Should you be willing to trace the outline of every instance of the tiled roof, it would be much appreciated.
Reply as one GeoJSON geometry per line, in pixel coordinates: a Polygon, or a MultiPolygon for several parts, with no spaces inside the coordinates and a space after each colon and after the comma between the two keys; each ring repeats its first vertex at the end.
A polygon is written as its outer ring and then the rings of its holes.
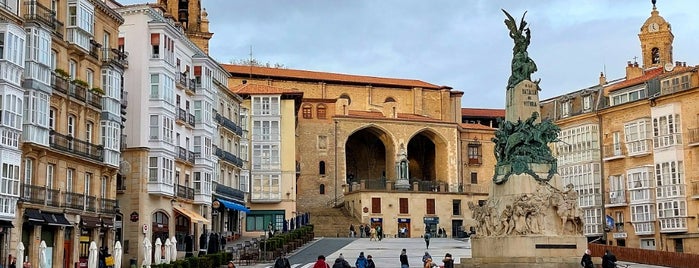
{"type": "Polygon", "coordinates": [[[655,68],[646,70],[645,70],[643,75],[635,78],[622,81],[611,85],[606,88],[606,92],[610,92],[616,90],[632,86],[640,84],[652,79],[663,73],[663,68],[655,68]]]}
{"type": "Polygon", "coordinates": [[[381,85],[407,87],[420,87],[426,89],[440,89],[444,87],[418,80],[376,77],[333,73],[312,71],[276,68],[241,65],[222,64],[221,66],[230,73],[239,74],[284,78],[301,79],[351,83],[357,83],[369,85],[381,85]]]}
{"type": "Polygon", "coordinates": [[[482,130],[495,130],[495,128],[494,128],[479,124],[465,123],[460,123],[460,126],[465,129],[482,130]]]}
{"type": "Polygon", "coordinates": [[[462,116],[483,117],[505,117],[505,110],[503,109],[496,109],[476,108],[461,108],[461,114],[462,116]]]}
{"type": "Polygon", "coordinates": [[[271,94],[302,94],[303,92],[296,90],[276,87],[265,85],[252,84],[248,83],[249,84],[241,84],[231,88],[231,91],[238,94],[258,95],[271,94]]]}

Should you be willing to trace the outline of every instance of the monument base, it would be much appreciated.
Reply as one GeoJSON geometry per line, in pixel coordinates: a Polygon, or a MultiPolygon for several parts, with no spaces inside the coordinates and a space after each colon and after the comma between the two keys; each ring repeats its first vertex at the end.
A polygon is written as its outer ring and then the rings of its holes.
{"type": "Polygon", "coordinates": [[[583,236],[542,236],[530,235],[528,236],[490,237],[476,237],[471,240],[472,250],[473,253],[472,258],[461,258],[461,267],[498,268],[525,267],[549,268],[568,267],[580,267],[580,260],[587,246],[587,239],[583,236]]]}

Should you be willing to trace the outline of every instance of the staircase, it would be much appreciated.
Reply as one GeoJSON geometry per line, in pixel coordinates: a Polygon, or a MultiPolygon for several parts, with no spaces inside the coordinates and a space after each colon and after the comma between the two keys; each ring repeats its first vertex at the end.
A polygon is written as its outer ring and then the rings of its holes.
{"type": "MultiPolygon", "coordinates": [[[[329,207],[323,208],[314,208],[309,211],[311,215],[310,219],[310,223],[313,224],[315,237],[348,237],[350,224],[353,224],[355,228],[355,232],[359,232],[359,228],[360,220],[350,216],[348,212],[342,207],[337,208],[329,207]]],[[[358,233],[356,237],[359,237],[358,233]]]]}

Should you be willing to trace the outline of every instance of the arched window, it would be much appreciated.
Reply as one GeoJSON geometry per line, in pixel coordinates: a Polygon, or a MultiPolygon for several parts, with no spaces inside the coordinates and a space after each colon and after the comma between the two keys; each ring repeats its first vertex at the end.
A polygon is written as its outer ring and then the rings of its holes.
{"type": "Polygon", "coordinates": [[[659,48],[655,47],[653,49],[652,47],[651,54],[652,64],[656,64],[660,63],[660,61],[659,48]]]}
{"type": "Polygon", "coordinates": [[[325,175],[326,173],[326,168],[325,163],[324,161],[320,161],[319,164],[319,174],[321,175],[325,175]]]}
{"type": "Polygon", "coordinates": [[[344,93],[340,95],[339,98],[342,99],[347,99],[348,101],[348,105],[352,104],[351,103],[351,99],[348,94],[344,93]]]}
{"type": "Polygon", "coordinates": [[[302,108],[302,115],[304,119],[312,119],[312,105],[308,104],[304,104],[302,108]]]}
{"type": "Polygon", "coordinates": [[[164,212],[158,211],[153,214],[152,229],[152,238],[154,242],[158,237],[162,241],[167,238],[168,238],[169,234],[169,218],[164,212]]]}
{"type": "Polygon", "coordinates": [[[319,104],[316,109],[317,117],[319,119],[326,119],[326,109],[327,107],[323,104],[319,104]]]}
{"type": "Polygon", "coordinates": [[[387,97],[384,102],[386,103],[391,102],[396,102],[396,101],[395,99],[391,97],[387,97]]]}
{"type": "Polygon", "coordinates": [[[319,189],[319,194],[324,195],[325,193],[325,186],[324,184],[320,184],[319,189]]]}

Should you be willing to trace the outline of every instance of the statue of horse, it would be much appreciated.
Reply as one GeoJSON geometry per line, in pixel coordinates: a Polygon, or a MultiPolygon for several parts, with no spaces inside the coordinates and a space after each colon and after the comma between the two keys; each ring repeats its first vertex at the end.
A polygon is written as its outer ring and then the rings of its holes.
{"type": "Polygon", "coordinates": [[[562,192],[557,191],[552,194],[550,201],[551,201],[551,205],[555,207],[557,215],[561,218],[561,234],[565,233],[566,227],[567,222],[570,221],[573,226],[573,233],[580,234],[582,233],[583,222],[581,216],[582,218],[582,211],[579,207],[569,202],[572,201],[577,202],[577,200],[566,200],[562,192]]]}

